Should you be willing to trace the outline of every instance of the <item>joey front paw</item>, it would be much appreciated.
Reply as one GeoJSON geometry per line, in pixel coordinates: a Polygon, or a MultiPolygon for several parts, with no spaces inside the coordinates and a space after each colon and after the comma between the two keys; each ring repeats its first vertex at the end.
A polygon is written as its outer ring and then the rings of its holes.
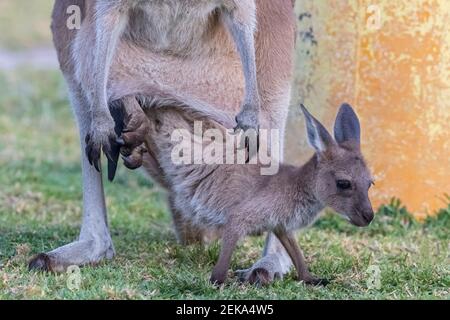
{"type": "Polygon", "coordinates": [[[110,109],[112,115],[116,124],[115,131],[118,137],[112,145],[112,157],[108,159],[108,179],[113,182],[117,168],[120,153],[126,167],[133,170],[142,167],[144,155],[147,151],[146,146],[146,142],[150,133],[150,121],[145,113],[134,97],[125,97],[121,105],[110,109]]]}
{"type": "Polygon", "coordinates": [[[145,113],[140,110],[140,112],[135,112],[128,115],[124,121],[124,128],[122,132],[120,137],[120,141],[123,142],[123,147],[127,148],[132,149],[139,147],[146,142],[147,138],[150,133],[150,123],[145,113]]]}
{"type": "Polygon", "coordinates": [[[145,144],[142,144],[142,145],[135,148],[131,150],[129,149],[123,149],[121,150],[122,156],[122,158],[126,167],[131,170],[135,170],[139,168],[143,165],[144,154],[148,152],[148,151],[145,144]]]}
{"type": "Polygon", "coordinates": [[[144,154],[148,152],[146,145],[146,142],[150,133],[150,123],[144,112],[135,112],[127,116],[124,122],[124,128],[119,139],[117,141],[121,146],[121,150],[122,158],[126,167],[131,170],[135,170],[142,166],[144,154]]]}
{"type": "Polygon", "coordinates": [[[114,123],[111,119],[111,124],[109,121],[103,122],[96,126],[94,125],[89,134],[86,135],[85,140],[86,145],[85,152],[90,164],[94,166],[99,173],[101,170],[101,154],[102,150],[109,159],[113,158],[112,150],[113,150],[112,146],[116,143],[117,137],[114,128],[114,123]]]}

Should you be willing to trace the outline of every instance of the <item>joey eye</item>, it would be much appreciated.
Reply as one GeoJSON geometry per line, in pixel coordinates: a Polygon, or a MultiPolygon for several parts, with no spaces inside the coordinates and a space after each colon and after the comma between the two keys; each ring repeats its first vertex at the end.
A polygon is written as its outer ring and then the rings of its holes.
{"type": "Polygon", "coordinates": [[[346,190],[351,189],[351,182],[348,180],[337,180],[336,183],[337,188],[342,190],[346,190]]]}

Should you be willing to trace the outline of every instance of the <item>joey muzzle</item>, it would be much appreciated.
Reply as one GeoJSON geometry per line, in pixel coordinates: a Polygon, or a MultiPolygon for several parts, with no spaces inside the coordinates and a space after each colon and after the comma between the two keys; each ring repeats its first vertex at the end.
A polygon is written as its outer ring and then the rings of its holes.
{"type": "Polygon", "coordinates": [[[354,225],[359,227],[363,227],[367,226],[373,221],[374,217],[374,213],[372,209],[369,210],[357,211],[353,214],[354,215],[349,216],[350,222],[354,225]]]}

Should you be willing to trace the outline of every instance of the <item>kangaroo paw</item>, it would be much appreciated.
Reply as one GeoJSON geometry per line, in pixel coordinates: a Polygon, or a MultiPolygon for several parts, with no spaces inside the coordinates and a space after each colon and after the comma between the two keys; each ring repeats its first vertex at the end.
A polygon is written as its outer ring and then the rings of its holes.
{"type": "Polygon", "coordinates": [[[265,256],[251,267],[251,268],[243,270],[239,270],[235,272],[236,276],[238,277],[241,282],[248,282],[252,284],[264,286],[269,284],[273,282],[278,279],[282,279],[286,272],[283,268],[276,254],[272,254],[265,256]]]}
{"type": "Polygon", "coordinates": [[[28,267],[30,271],[55,272],[57,273],[66,271],[67,267],[74,265],[81,266],[85,265],[96,264],[105,259],[112,259],[115,254],[113,245],[109,238],[97,243],[95,240],[84,240],[76,241],[56,249],[48,253],[41,253],[33,257],[29,262],[28,267]]]}

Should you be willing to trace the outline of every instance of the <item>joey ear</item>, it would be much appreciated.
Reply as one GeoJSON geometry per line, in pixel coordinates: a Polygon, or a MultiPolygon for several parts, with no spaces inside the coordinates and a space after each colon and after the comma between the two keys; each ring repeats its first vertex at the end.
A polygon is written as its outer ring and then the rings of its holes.
{"type": "Polygon", "coordinates": [[[306,121],[308,140],[309,144],[318,152],[322,152],[326,150],[331,146],[335,144],[335,142],[331,136],[322,124],[310,114],[306,108],[302,103],[301,108],[304,114],[306,121]]]}
{"type": "Polygon", "coordinates": [[[358,118],[352,107],[346,103],[341,106],[336,119],[334,128],[334,132],[335,140],[340,144],[349,141],[353,140],[360,144],[360,123],[358,118]]]}

